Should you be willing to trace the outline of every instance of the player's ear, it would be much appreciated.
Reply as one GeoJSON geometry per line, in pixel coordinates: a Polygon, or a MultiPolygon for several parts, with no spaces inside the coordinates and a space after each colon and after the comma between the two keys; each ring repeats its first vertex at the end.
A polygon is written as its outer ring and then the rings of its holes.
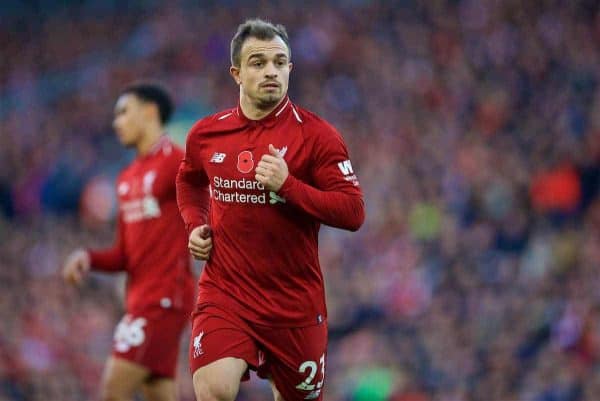
{"type": "Polygon", "coordinates": [[[293,68],[293,64],[291,61],[287,64],[289,65],[288,69],[289,67],[289,72],[291,72],[293,68]]]}
{"type": "Polygon", "coordinates": [[[147,121],[155,118],[160,121],[160,115],[158,105],[154,103],[148,102],[147,102],[143,104],[143,111],[147,121]]]}
{"type": "Polygon", "coordinates": [[[240,69],[239,67],[231,66],[230,69],[230,75],[231,75],[238,86],[241,85],[240,73],[240,69]]]}

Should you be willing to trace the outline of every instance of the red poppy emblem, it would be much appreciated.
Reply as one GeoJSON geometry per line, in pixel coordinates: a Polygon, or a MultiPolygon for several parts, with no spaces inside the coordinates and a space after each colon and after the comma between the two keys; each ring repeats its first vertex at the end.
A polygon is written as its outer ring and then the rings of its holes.
{"type": "Polygon", "coordinates": [[[238,156],[238,160],[237,165],[238,170],[243,173],[248,173],[253,170],[254,165],[253,156],[251,152],[247,150],[246,151],[242,151],[238,156]]]}

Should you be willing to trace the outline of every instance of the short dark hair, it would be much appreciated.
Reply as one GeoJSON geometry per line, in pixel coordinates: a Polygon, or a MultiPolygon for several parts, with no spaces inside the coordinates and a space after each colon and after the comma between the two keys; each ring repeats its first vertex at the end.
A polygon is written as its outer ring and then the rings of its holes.
{"type": "Polygon", "coordinates": [[[167,90],[161,85],[157,83],[152,83],[142,82],[140,83],[135,83],[128,86],[121,92],[121,95],[132,94],[142,101],[156,104],[158,108],[161,124],[165,125],[170,119],[172,115],[174,107],[171,97],[167,90]]]}
{"type": "Polygon", "coordinates": [[[289,56],[291,59],[291,48],[286,28],[280,24],[275,25],[270,22],[257,18],[255,19],[250,19],[239,25],[236,33],[232,39],[230,49],[231,62],[233,66],[239,67],[241,64],[241,49],[246,39],[250,37],[253,37],[260,40],[270,40],[278,36],[283,40],[287,47],[289,56]]]}

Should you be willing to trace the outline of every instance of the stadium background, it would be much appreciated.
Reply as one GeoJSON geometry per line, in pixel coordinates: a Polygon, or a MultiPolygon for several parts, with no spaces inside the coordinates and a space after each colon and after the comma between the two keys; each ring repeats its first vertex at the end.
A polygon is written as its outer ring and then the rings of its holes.
{"type": "MultiPolygon", "coordinates": [[[[79,291],[66,287],[57,274],[67,252],[77,246],[110,244],[115,207],[112,184],[118,170],[134,156],[119,147],[111,129],[112,107],[120,87],[140,77],[163,80],[174,92],[178,111],[169,131],[181,142],[193,120],[236,103],[236,88],[228,75],[228,43],[238,23],[257,15],[286,24],[291,36],[294,67],[290,87],[291,99],[333,122],[345,136],[366,197],[367,222],[356,235],[326,228],[321,235],[321,260],[326,276],[331,331],[326,401],[592,401],[600,399],[600,200],[598,194],[600,155],[600,18],[596,1],[539,0],[271,1],[55,1],[2,0],[0,12],[0,400],[93,400],[99,377],[121,309],[120,279],[96,275],[79,291]]],[[[269,394],[265,383],[255,380],[242,386],[241,401],[263,400],[269,394]]],[[[183,348],[180,381],[181,400],[194,400],[183,348]]]]}

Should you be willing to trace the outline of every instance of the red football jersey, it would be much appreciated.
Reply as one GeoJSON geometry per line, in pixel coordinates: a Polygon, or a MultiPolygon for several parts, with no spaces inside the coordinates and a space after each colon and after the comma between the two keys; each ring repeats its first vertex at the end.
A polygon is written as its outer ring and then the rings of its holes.
{"type": "Polygon", "coordinates": [[[343,139],[332,126],[313,114],[293,104],[286,98],[271,114],[257,121],[247,119],[239,107],[204,118],[193,126],[187,138],[186,153],[177,178],[177,193],[180,210],[189,231],[207,221],[202,217],[206,210],[201,201],[206,187],[210,186],[210,211],[208,223],[212,228],[213,250],[200,278],[198,303],[213,303],[233,311],[249,321],[274,326],[300,327],[318,323],[326,317],[323,277],[318,260],[318,232],[321,223],[349,230],[358,230],[364,219],[364,205],[358,181],[353,171],[343,139]],[[269,154],[269,144],[274,144],[287,163],[290,175],[278,193],[268,191],[254,178],[256,166],[264,154],[269,154]]]}
{"type": "Polygon", "coordinates": [[[103,250],[88,250],[93,270],[116,271],[123,270],[127,272],[126,305],[128,312],[153,305],[159,305],[165,308],[190,308],[194,301],[194,288],[195,280],[192,272],[185,228],[177,207],[175,185],[175,180],[178,168],[183,156],[183,152],[164,135],[148,155],[140,156],[121,172],[117,181],[117,191],[119,207],[117,238],[112,248],[103,250]]]}

